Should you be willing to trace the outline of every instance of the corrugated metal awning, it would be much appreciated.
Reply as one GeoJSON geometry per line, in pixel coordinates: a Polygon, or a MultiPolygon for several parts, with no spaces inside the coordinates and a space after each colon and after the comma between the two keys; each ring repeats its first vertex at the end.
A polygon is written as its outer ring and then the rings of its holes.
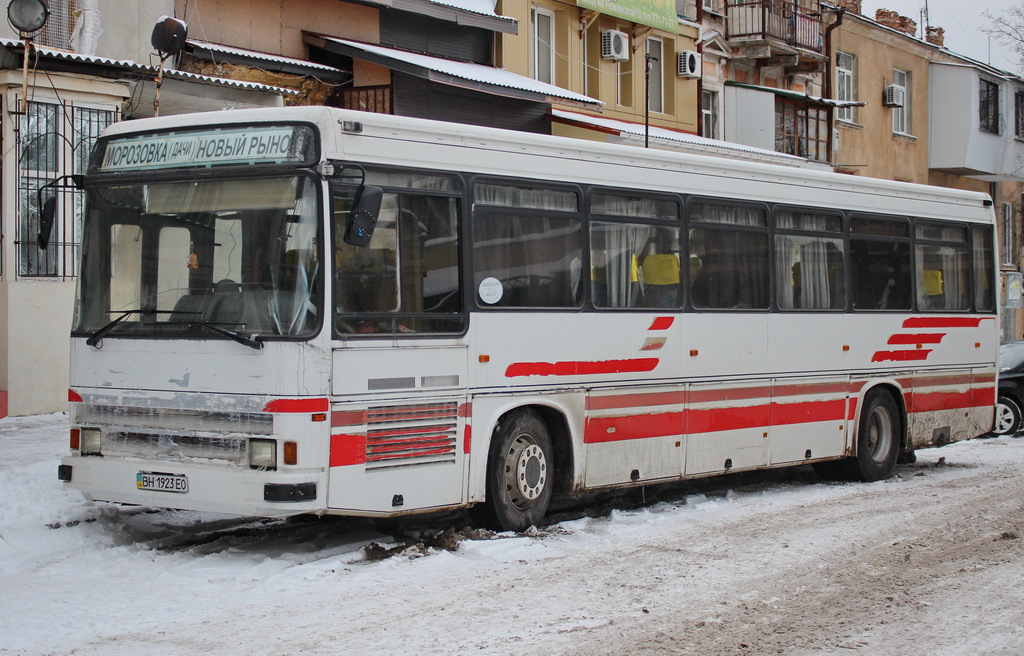
{"type": "Polygon", "coordinates": [[[271,71],[324,78],[332,80],[347,80],[351,78],[351,73],[334,67],[305,60],[277,55],[194,39],[187,39],[187,45],[191,47],[194,57],[237,64],[248,65],[271,71]]]}
{"type": "MultiPolygon", "coordinates": [[[[128,79],[155,79],[159,72],[157,67],[142,64],[129,60],[118,60],[47,48],[33,45],[30,53],[52,61],[107,69],[111,73],[110,77],[127,77],[118,73],[129,73],[128,79]]],[[[246,90],[267,92],[282,95],[298,95],[298,91],[282,87],[204,75],[171,69],[163,69],[164,78],[246,90]]],[[[21,40],[0,39],[0,46],[17,52],[20,59],[25,45],[21,40]]]]}
{"type": "Polygon", "coordinates": [[[499,95],[543,102],[554,102],[592,109],[598,109],[604,104],[596,99],[505,70],[473,63],[456,61],[328,36],[306,33],[306,43],[343,55],[371,62],[391,69],[439,83],[499,95]]]}
{"type": "Polygon", "coordinates": [[[726,81],[725,85],[766,92],[781,97],[793,100],[806,102],[813,105],[842,108],[847,107],[865,106],[868,103],[861,101],[846,101],[813,96],[801,92],[732,81],[726,81]]]}

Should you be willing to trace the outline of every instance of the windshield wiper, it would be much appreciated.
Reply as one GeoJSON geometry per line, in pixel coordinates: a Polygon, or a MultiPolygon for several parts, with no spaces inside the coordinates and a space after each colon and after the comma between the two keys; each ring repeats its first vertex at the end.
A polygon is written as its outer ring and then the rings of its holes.
{"type": "Polygon", "coordinates": [[[189,326],[199,325],[210,329],[254,350],[262,350],[264,347],[264,343],[257,334],[253,334],[247,337],[236,332],[221,327],[211,322],[198,320],[188,322],[189,326]]]}
{"type": "Polygon", "coordinates": [[[140,309],[135,310],[130,310],[125,312],[107,324],[97,330],[86,340],[86,344],[95,347],[102,339],[106,335],[129,316],[136,313],[144,312],[146,310],[140,309]]]}

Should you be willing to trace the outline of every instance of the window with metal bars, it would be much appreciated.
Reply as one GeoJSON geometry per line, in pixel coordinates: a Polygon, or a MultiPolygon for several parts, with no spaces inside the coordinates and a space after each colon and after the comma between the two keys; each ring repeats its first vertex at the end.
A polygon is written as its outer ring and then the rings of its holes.
{"type": "Polygon", "coordinates": [[[775,151],[819,161],[828,161],[829,147],[829,138],[827,119],[827,111],[823,108],[783,99],[776,97],[775,110],[775,151]]]}
{"type": "Polygon", "coordinates": [[[26,113],[18,117],[17,140],[18,145],[17,204],[18,218],[15,242],[18,259],[18,275],[22,277],[54,277],[69,279],[75,276],[83,212],[82,193],[77,189],[55,188],[50,192],[58,197],[57,212],[50,241],[46,249],[40,249],[37,244],[40,219],[38,189],[61,176],[85,172],[91,147],[101,131],[116,119],[116,110],[75,106],[71,103],[59,104],[29,101],[26,113]]]}
{"type": "Polygon", "coordinates": [[[985,133],[1000,134],[1000,113],[999,84],[993,81],[985,79],[979,79],[979,129],[985,133]]]}

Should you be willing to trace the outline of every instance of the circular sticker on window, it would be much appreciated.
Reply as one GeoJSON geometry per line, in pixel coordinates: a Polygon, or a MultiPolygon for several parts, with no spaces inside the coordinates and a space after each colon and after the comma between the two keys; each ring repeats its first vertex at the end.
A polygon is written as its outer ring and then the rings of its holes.
{"type": "Polygon", "coordinates": [[[494,304],[500,301],[503,295],[503,287],[501,282],[497,279],[493,277],[487,277],[479,283],[478,292],[480,298],[483,303],[490,304],[494,304]]]}

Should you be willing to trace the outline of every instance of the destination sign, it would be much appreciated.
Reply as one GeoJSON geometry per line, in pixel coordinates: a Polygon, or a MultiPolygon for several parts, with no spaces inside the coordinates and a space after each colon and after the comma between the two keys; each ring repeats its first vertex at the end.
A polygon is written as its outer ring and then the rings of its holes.
{"type": "Polygon", "coordinates": [[[312,146],[312,129],[307,126],[250,126],[242,128],[228,128],[206,131],[139,135],[113,139],[108,142],[96,172],[135,171],[147,169],[181,167],[201,167],[226,164],[252,164],[301,163],[307,160],[312,146]]]}

